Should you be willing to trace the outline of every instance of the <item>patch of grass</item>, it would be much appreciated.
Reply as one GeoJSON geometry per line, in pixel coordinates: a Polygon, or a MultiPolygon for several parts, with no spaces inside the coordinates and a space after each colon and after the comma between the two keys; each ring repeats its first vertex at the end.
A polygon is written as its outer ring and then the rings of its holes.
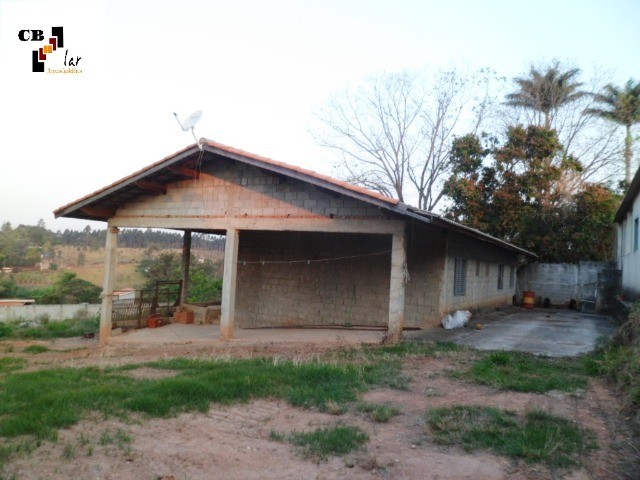
{"type": "Polygon", "coordinates": [[[501,351],[491,353],[474,364],[468,372],[455,372],[453,376],[470,379],[474,382],[498,388],[522,392],[544,393],[552,390],[573,391],[586,388],[591,371],[584,359],[580,358],[555,358],[537,357],[526,353],[501,351]]]}
{"type": "MultiPolygon", "coordinates": [[[[385,384],[391,383],[389,375],[398,376],[399,366],[390,366],[383,362],[367,365],[307,363],[295,364],[289,361],[262,359],[215,361],[174,359],[148,364],[152,368],[180,371],[177,376],[154,379],[134,379],[117,369],[81,368],[61,368],[22,373],[9,373],[0,379],[0,436],[9,438],[24,435],[31,435],[37,438],[50,438],[58,429],[70,427],[94,410],[106,416],[126,416],[130,412],[142,413],[154,417],[165,417],[188,411],[207,411],[211,403],[227,404],[248,402],[257,398],[281,398],[296,406],[325,409],[328,402],[342,405],[355,401],[359,392],[378,382],[385,384]]],[[[23,363],[9,362],[16,368],[23,363]]]]}
{"type": "Polygon", "coordinates": [[[488,407],[454,406],[428,410],[426,417],[435,441],[447,445],[460,445],[467,451],[487,449],[499,454],[526,459],[531,462],[543,462],[552,466],[565,467],[577,463],[577,456],[597,447],[593,431],[582,429],[572,421],[540,411],[532,411],[527,413],[524,419],[519,418],[515,413],[488,407]]]}
{"type": "Polygon", "coordinates": [[[71,459],[75,457],[75,452],[76,450],[74,445],[70,443],[66,443],[63,452],[63,458],[67,459],[67,460],[71,459]]]}
{"type": "Polygon", "coordinates": [[[31,345],[24,348],[22,351],[26,353],[37,354],[46,352],[51,350],[47,347],[42,345],[31,345]]]}
{"type": "Polygon", "coordinates": [[[21,322],[0,323],[0,338],[31,339],[41,339],[66,338],[80,336],[86,333],[97,333],[99,324],[97,317],[88,319],[67,319],[53,322],[53,321],[44,322],[39,325],[35,326],[21,322]]]}
{"type": "Polygon", "coordinates": [[[604,373],[612,379],[618,391],[623,394],[625,406],[634,411],[640,409],[640,347],[632,345],[610,345],[603,353],[601,362],[600,364],[604,373]]]}
{"type": "Polygon", "coordinates": [[[404,341],[393,345],[377,346],[365,346],[363,350],[373,356],[396,356],[400,357],[413,356],[436,356],[447,353],[463,351],[466,348],[452,342],[447,342],[441,341],[433,343],[421,343],[413,341],[404,341]]]}
{"type": "Polygon", "coordinates": [[[100,445],[106,446],[111,444],[114,443],[114,438],[110,430],[108,429],[101,434],[99,441],[100,445]]]}
{"type": "Polygon", "coordinates": [[[366,413],[375,421],[379,423],[386,423],[392,418],[400,414],[401,413],[398,408],[388,404],[364,403],[359,403],[357,406],[357,410],[361,412],[366,413]]]}
{"type": "Polygon", "coordinates": [[[27,362],[23,358],[7,357],[0,357],[0,374],[10,372],[21,369],[25,367],[27,362]]]}
{"type": "Polygon", "coordinates": [[[369,438],[367,434],[363,430],[355,426],[339,425],[332,428],[320,428],[310,432],[295,432],[287,436],[287,440],[300,448],[304,457],[310,458],[325,459],[330,456],[342,456],[362,448],[368,442],[369,438]]]}

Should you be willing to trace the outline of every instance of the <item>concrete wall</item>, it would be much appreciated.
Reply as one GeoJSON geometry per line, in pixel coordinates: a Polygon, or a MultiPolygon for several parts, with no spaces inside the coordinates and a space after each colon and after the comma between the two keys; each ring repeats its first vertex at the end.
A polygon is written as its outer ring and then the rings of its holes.
{"type": "Polygon", "coordinates": [[[617,226],[617,254],[618,266],[622,271],[622,289],[632,297],[640,296],[640,238],[637,242],[639,248],[636,249],[634,243],[634,223],[636,219],[640,218],[640,196],[637,196],[634,201],[632,209],[627,214],[622,223],[617,226]]]}
{"type": "Polygon", "coordinates": [[[53,321],[57,321],[72,318],[81,318],[94,317],[100,313],[100,304],[85,304],[55,305],[37,305],[15,306],[0,306],[0,322],[16,320],[36,320],[44,316],[53,321]]]}
{"type": "Polygon", "coordinates": [[[598,275],[604,270],[609,270],[615,268],[615,262],[581,262],[577,264],[566,264],[532,263],[526,266],[518,275],[519,293],[529,290],[536,292],[536,303],[540,303],[548,297],[553,305],[568,305],[571,300],[576,300],[579,307],[581,300],[594,297],[598,283],[598,275]]]}
{"type": "Polygon", "coordinates": [[[440,302],[440,320],[445,314],[458,310],[473,310],[481,308],[510,305],[515,291],[515,269],[517,265],[517,255],[490,244],[452,233],[448,237],[445,272],[440,302]],[[456,256],[467,259],[466,276],[466,290],[465,295],[454,295],[454,283],[455,261],[456,256]],[[498,279],[499,265],[504,265],[503,288],[498,290],[498,279]],[[513,285],[510,285],[510,273],[512,267],[514,278],[513,285]]]}
{"type": "Polygon", "coordinates": [[[390,253],[379,255],[323,261],[318,260],[350,257],[380,252],[388,252],[391,247],[391,235],[336,234],[309,232],[251,232],[243,231],[240,235],[236,297],[236,322],[241,327],[296,325],[342,325],[348,322],[354,325],[386,326],[388,322],[389,289],[390,281],[390,253]],[[288,263],[293,260],[302,262],[288,263]]]}

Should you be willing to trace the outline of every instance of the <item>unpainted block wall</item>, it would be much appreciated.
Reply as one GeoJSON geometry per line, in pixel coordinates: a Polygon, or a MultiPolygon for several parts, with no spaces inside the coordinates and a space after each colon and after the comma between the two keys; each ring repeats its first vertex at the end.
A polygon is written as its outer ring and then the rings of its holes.
{"type": "Polygon", "coordinates": [[[354,325],[383,326],[388,325],[391,235],[336,234],[309,232],[263,232],[243,231],[240,235],[238,269],[236,293],[236,321],[240,327],[296,325],[342,325],[348,322],[354,325]],[[380,255],[325,261],[317,260],[349,257],[379,252],[388,252],[380,255]],[[303,260],[300,264],[288,262],[303,260]]]}
{"type": "Polygon", "coordinates": [[[504,250],[489,243],[475,240],[456,234],[449,234],[448,238],[446,267],[440,304],[440,319],[446,314],[461,309],[474,309],[510,305],[515,291],[515,268],[517,264],[517,255],[504,250]],[[466,290],[465,295],[459,296],[454,295],[454,285],[455,257],[467,258],[466,279],[466,290]],[[500,264],[504,265],[503,290],[498,290],[498,273],[500,264]],[[514,267],[514,286],[510,288],[510,267],[514,267]]]}
{"type": "Polygon", "coordinates": [[[576,300],[579,307],[581,300],[595,296],[598,283],[598,274],[605,270],[615,268],[615,262],[585,262],[577,264],[555,263],[532,263],[526,266],[518,275],[519,284],[521,291],[535,291],[536,303],[542,303],[543,299],[548,298],[553,305],[563,306],[569,304],[570,300],[576,300]]]}
{"type": "Polygon", "coordinates": [[[147,215],[174,216],[239,217],[275,217],[298,218],[328,217],[360,219],[367,218],[383,218],[382,212],[378,208],[351,198],[334,196],[307,183],[276,175],[248,165],[244,165],[221,159],[204,166],[199,179],[187,180],[167,185],[167,195],[153,195],[130,202],[117,212],[117,216],[142,216],[147,215]]]}
{"type": "Polygon", "coordinates": [[[440,320],[440,297],[444,278],[446,238],[442,230],[428,226],[412,224],[407,228],[407,262],[410,278],[405,291],[405,327],[424,327],[437,324],[440,320]]]}

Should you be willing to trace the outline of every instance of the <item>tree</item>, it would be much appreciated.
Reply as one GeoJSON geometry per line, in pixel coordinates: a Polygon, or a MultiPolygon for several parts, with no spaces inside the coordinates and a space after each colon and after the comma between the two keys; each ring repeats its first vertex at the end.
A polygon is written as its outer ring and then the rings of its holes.
{"type": "Polygon", "coordinates": [[[319,117],[323,127],[315,136],[319,144],[338,152],[338,175],[353,183],[361,185],[404,202],[415,202],[420,209],[432,210],[442,198],[441,185],[449,171],[450,144],[454,134],[463,124],[473,132],[477,131],[493,102],[489,91],[489,75],[485,72],[465,76],[449,71],[426,76],[415,72],[408,72],[378,75],[370,78],[358,89],[349,89],[333,97],[321,111],[319,117]],[[478,100],[474,98],[479,88],[485,88],[478,100]]]}
{"type": "Polygon", "coordinates": [[[71,272],[63,272],[51,286],[38,291],[32,292],[37,303],[48,304],[63,304],[88,303],[99,303],[102,290],[101,288],[87,281],[77,278],[76,274],[71,272]]]}
{"type": "Polygon", "coordinates": [[[564,67],[556,60],[548,64],[537,67],[531,66],[528,75],[514,79],[518,90],[506,96],[505,104],[508,108],[502,112],[502,128],[521,123],[555,129],[559,140],[564,148],[563,155],[568,158],[572,157],[580,159],[581,171],[563,172],[563,186],[569,195],[580,191],[582,183],[605,182],[612,180],[619,175],[619,170],[615,168],[620,151],[615,128],[600,118],[587,112],[597,105],[593,94],[601,89],[608,81],[606,72],[598,71],[585,83],[579,78],[580,70],[574,67],[564,67]]]}
{"type": "Polygon", "coordinates": [[[573,68],[565,71],[561,69],[560,63],[556,60],[553,64],[547,67],[545,71],[540,71],[531,65],[529,77],[519,77],[514,80],[520,89],[506,96],[507,105],[531,110],[538,114],[538,120],[537,124],[550,129],[560,108],[585,96],[586,92],[579,90],[583,84],[575,80],[581,69],[573,68]],[[542,116],[545,122],[541,125],[542,116]]]}
{"type": "Polygon", "coordinates": [[[588,109],[587,113],[610,121],[625,127],[626,132],[625,139],[624,157],[625,165],[625,180],[627,185],[631,183],[632,139],[631,129],[634,124],[640,123],[640,82],[635,82],[631,78],[625,85],[623,90],[611,84],[606,85],[601,93],[594,95],[594,97],[601,106],[588,109]]]}
{"type": "MultiPolygon", "coordinates": [[[[209,259],[198,259],[195,255],[191,256],[189,275],[190,283],[188,290],[188,302],[195,302],[211,301],[220,299],[222,281],[219,270],[220,265],[209,259]]],[[[176,253],[168,252],[159,252],[156,256],[148,249],[137,269],[144,276],[147,281],[145,288],[150,289],[155,288],[156,281],[179,281],[182,277],[181,257],[176,253]]]]}
{"type": "Polygon", "coordinates": [[[452,174],[444,188],[452,203],[446,212],[447,217],[505,240],[538,254],[541,261],[560,262],[573,262],[581,260],[609,260],[613,251],[613,218],[619,201],[612,191],[603,185],[584,183],[580,191],[570,194],[561,186],[564,174],[580,168],[579,162],[562,154],[564,146],[558,141],[555,131],[535,126],[509,128],[505,143],[500,146],[494,138],[469,135],[456,139],[452,148],[452,174]]]}

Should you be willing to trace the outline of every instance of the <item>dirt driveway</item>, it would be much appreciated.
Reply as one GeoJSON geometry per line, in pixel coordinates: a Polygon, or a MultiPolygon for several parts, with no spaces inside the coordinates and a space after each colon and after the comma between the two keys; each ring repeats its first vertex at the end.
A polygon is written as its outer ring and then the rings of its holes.
{"type": "Polygon", "coordinates": [[[616,325],[614,320],[606,316],[582,313],[574,310],[546,309],[527,310],[515,308],[474,317],[466,328],[447,330],[436,328],[407,333],[407,338],[419,340],[450,341],[482,350],[515,350],[553,357],[574,356],[587,353],[593,350],[599,338],[609,336],[615,331],[616,325]],[[482,324],[482,329],[475,329],[477,323],[482,324]]]}

